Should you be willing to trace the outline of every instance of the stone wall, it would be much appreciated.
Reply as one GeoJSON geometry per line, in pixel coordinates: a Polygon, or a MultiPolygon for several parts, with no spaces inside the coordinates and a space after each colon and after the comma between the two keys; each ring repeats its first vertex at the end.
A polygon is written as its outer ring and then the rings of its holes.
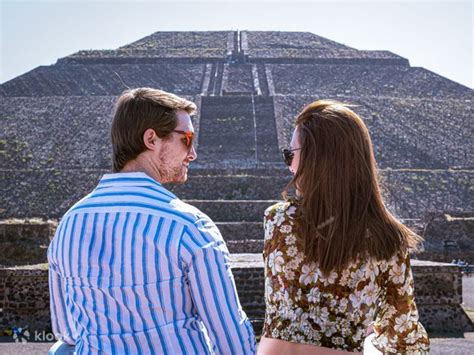
{"type": "Polygon", "coordinates": [[[452,262],[453,259],[465,261],[470,264],[474,264],[474,217],[472,213],[438,213],[434,212],[426,216],[426,225],[423,235],[425,236],[424,251],[419,254],[419,259],[446,262],[452,262]]]}
{"type": "Polygon", "coordinates": [[[50,320],[48,274],[47,264],[34,265],[18,267],[0,267],[0,329],[17,326],[22,327],[28,326],[31,330],[44,330],[48,332],[51,330],[50,320]]]}

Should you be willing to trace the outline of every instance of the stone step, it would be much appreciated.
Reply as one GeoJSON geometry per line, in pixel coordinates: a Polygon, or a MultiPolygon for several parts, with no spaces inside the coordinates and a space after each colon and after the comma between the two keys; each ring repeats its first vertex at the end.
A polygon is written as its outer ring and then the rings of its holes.
{"type": "Polygon", "coordinates": [[[234,176],[190,176],[186,184],[165,186],[175,193],[179,198],[184,199],[215,200],[219,199],[234,200],[260,200],[277,199],[281,198],[281,193],[290,180],[290,178],[285,176],[259,176],[238,175],[234,176]]]}
{"type": "Polygon", "coordinates": [[[242,97],[236,96],[234,97],[202,97],[201,106],[201,115],[199,131],[199,144],[198,161],[206,162],[219,161],[230,159],[235,159],[250,160],[255,159],[255,151],[256,147],[255,134],[255,126],[253,114],[251,96],[242,97]]]}
{"type": "Polygon", "coordinates": [[[230,253],[262,253],[263,249],[264,231],[262,222],[217,222],[216,224],[225,240],[230,253]]]}
{"type": "Polygon", "coordinates": [[[225,241],[243,241],[255,239],[263,239],[263,216],[262,221],[258,222],[214,222],[219,229],[224,237],[225,241]]]}
{"type": "Polygon", "coordinates": [[[243,221],[250,222],[256,222],[263,221],[264,212],[266,208],[278,202],[277,200],[186,200],[186,202],[196,207],[209,216],[214,222],[239,222],[243,221]]]}

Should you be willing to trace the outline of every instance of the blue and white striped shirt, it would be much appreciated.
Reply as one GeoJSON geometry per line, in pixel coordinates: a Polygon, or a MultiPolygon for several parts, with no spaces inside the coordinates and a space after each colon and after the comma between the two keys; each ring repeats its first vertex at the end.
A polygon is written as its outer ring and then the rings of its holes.
{"type": "Polygon", "coordinates": [[[220,232],[212,221],[199,210],[183,202],[159,183],[143,173],[119,173],[105,175],[96,188],[67,212],[60,223],[48,251],[52,323],[54,333],[62,340],[75,346],[77,353],[152,354],[242,354],[255,353],[255,339],[252,327],[240,305],[229,263],[229,254],[220,232]]]}

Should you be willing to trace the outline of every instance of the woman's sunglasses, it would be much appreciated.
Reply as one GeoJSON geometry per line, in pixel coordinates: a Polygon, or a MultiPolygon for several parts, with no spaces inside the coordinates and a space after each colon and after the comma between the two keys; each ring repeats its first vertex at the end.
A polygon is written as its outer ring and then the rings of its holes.
{"type": "Polygon", "coordinates": [[[290,149],[285,148],[281,150],[283,156],[284,162],[285,162],[287,166],[291,166],[294,156],[293,150],[294,151],[299,150],[302,148],[290,149]]]}
{"type": "Polygon", "coordinates": [[[171,131],[185,135],[186,136],[182,138],[182,141],[190,151],[193,143],[194,133],[195,132],[188,131],[176,130],[171,131]]]}

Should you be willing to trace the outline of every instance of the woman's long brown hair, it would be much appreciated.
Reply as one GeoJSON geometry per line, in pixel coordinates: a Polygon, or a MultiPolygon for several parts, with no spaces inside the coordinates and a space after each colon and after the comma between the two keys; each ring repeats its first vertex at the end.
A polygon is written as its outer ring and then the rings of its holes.
{"type": "Polygon", "coordinates": [[[296,119],[296,128],[299,134],[299,142],[301,149],[298,171],[283,192],[285,198],[290,188],[297,188],[301,195],[297,203],[296,223],[299,242],[305,252],[306,260],[318,262],[321,271],[340,270],[359,257],[372,257],[379,260],[388,259],[398,251],[407,248],[415,249],[422,239],[396,219],[385,207],[379,185],[377,167],[368,130],[361,118],[346,105],[335,101],[319,100],[305,107],[296,119]]]}

